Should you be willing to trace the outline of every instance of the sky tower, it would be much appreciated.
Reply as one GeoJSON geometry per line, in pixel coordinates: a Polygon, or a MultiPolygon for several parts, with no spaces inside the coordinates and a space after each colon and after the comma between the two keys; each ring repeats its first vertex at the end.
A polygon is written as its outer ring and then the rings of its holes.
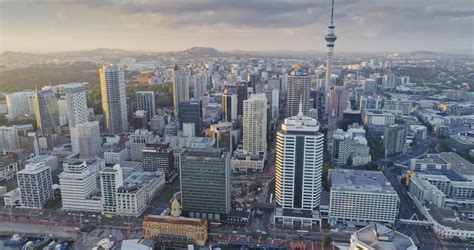
{"type": "Polygon", "coordinates": [[[335,42],[337,38],[335,34],[335,27],[333,19],[334,11],[334,0],[332,0],[331,9],[331,16],[330,23],[328,27],[328,33],[325,37],[327,50],[327,57],[326,74],[325,91],[329,91],[331,76],[332,68],[332,57],[334,52],[334,48],[335,42]]]}

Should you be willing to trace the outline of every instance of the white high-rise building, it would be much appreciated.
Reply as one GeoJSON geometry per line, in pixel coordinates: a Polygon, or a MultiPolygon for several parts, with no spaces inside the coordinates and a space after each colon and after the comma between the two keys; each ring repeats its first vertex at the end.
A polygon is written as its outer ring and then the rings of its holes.
{"type": "Polygon", "coordinates": [[[8,117],[9,119],[13,119],[23,115],[31,113],[30,112],[29,103],[29,99],[33,94],[34,93],[26,92],[17,92],[10,94],[6,95],[6,101],[8,112],[8,117]]]}
{"type": "Polygon", "coordinates": [[[243,101],[243,149],[249,152],[266,152],[267,146],[267,99],[264,93],[250,95],[249,99],[243,101]]]}
{"type": "Polygon", "coordinates": [[[67,118],[69,126],[70,131],[71,147],[73,152],[79,152],[79,145],[78,130],[77,126],[84,123],[88,122],[88,109],[87,105],[86,92],[82,84],[78,83],[73,83],[64,85],[66,96],[66,108],[67,118]]]}
{"type": "Polygon", "coordinates": [[[154,116],[156,111],[155,102],[155,95],[153,91],[136,91],[136,96],[137,110],[143,110],[147,112],[148,120],[151,120],[154,116]]]}
{"type": "Polygon", "coordinates": [[[102,107],[105,120],[105,126],[109,134],[119,134],[128,131],[128,123],[127,110],[125,84],[124,69],[117,65],[110,65],[108,66],[104,66],[99,70],[100,76],[101,87],[102,103],[102,107]]]}
{"type": "Polygon", "coordinates": [[[60,185],[62,201],[62,209],[69,210],[99,212],[101,211],[101,201],[100,196],[93,196],[98,191],[96,179],[96,174],[94,170],[90,169],[85,161],[79,161],[75,161],[65,162],[63,165],[63,171],[59,176],[60,185]]]}
{"type": "Polygon", "coordinates": [[[297,67],[295,67],[292,71],[288,77],[287,75],[286,92],[286,116],[289,117],[297,115],[298,111],[298,107],[299,103],[302,103],[303,114],[308,114],[310,106],[310,78],[307,74],[297,67]]]}
{"type": "Polygon", "coordinates": [[[351,154],[351,148],[352,136],[350,132],[343,131],[342,129],[337,129],[331,133],[328,144],[328,148],[331,158],[331,162],[334,167],[341,167],[347,165],[349,158],[351,154]]]}
{"type": "Polygon", "coordinates": [[[105,213],[113,213],[117,212],[117,198],[116,194],[119,187],[123,186],[124,180],[121,165],[117,164],[112,167],[107,167],[103,169],[100,173],[100,182],[102,198],[102,211],[105,213]]]}
{"type": "Polygon", "coordinates": [[[75,127],[77,129],[78,149],[79,154],[82,159],[88,159],[94,157],[98,155],[99,151],[101,151],[101,145],[100,130],[98,121],[93,121],[91,122],[87,122],[80,124],[75,127]]]}
{"type": "Polygon", "coordinates": [[[143,148],[144,150],[145,144],[152,142],[154,138],[154,136],[152,132],[147,130],[135,130],[134,134],[130,134],[131,148],[131,157],[132,161],[141,161],[143,156],[142,152],[143,148]]]}
{"type": "Polygon", "coordinates": [[[371,222],[376,222],[394,224],[398,213],[399,203],[399,199],[398,195],[382,172],[376,171],[352,170],[332,169],[330,173],[331,187],[330,193],[329,222],[334,225],[338,222],[346,222],[351,221],[361,225],[365,225],[371,222]]]}
{"type": "Polygon", "coordinates": [[[301,103],[298,115],[286,119],[282,125],[282,130],[277,133],[275,193],[275,199],[277,206],[275,217],[275,225],[279,227],[290,228],[299,228],[312,229],[318,222],[320,226],[320,214],[318,209],[320,204],[322,185],[322,175],[324,134],[319,131],[320,125],[317,120],[303,115],[301,103]]]}
{"type": "Polygon", "coordinates": [[[178,112],[178,103],[180,102],[189,100],[190,96],[189,93],[189,89],[191,81],[191,75],[189,71],[185,69],[181,69],[176,66],[175,66],[172,77],[173,81],[173,103],[175,110],[175,116],[178,112]]]}
{"type": "Polygon", "coordinates": [[[41,209],[48,200],[54,199],[54,195],[52,185],[53,185],[52,181],[51,170],[49,166],[46,166],[44,161],[27,164],[23,170],[17,172],[17,177],[18,187],[20,191],[20,196],[21,206],[25,208],[34,208],[41,209]]]}
{"type": "Polygon", "coordinates": [[[18,149],[20,147],[18,133],[16,126],[7,127],[5,126],[1,126],[0,129],[0,151],[3,150],[10,151],[18,149]]]}
{"type": "Polygon", "coordinates": [[[194,97],[196,100],[200,100],[201,97],[206,93],[207,93],[207,85],[209,81],[209,77],[207,73],[205,72],[201,72],[197,74],[192,76],[193,83],[194,87],[194,97]]]}

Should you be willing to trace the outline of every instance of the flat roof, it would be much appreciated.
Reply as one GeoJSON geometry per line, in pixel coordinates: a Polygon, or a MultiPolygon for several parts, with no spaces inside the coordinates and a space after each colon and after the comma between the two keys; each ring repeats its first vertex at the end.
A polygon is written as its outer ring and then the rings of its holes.
{"type": "Polygon", "coordinates": [[[440,224],[444,226],[453,228],[454,229],[459,229],[463,230],[474,231],[474,223],[471,222],[466,220],[466,221],[462,220],[456,212],[450,209],[431,207],[428,211],[432,218],[438,222],[440,224]]]}
{"type": "Polygon", "coordinates": [[[456,153],[452,152],[443,152],[438,155],[443,159],[451,164],[451,169],[458,173],[459,174],[465,176],[474,176],[474,164],[471,163],[456,153]]]}
{"type": "Polygon", "coordinates": [[[441,175],[445,176],[451,181],[467,181],[467,179],[455,172],[456,171],[445,169],[430,169],[426,170],[426,173],[436,175],[441,175]]]}
{"type": "Polygon", "coordinates": [[[378,171],[356,170],[330,169],[331,186],[331,190],[363,191],[376,192],[396,193],[390,183],[387,179],[382,172],[378,171]]]}

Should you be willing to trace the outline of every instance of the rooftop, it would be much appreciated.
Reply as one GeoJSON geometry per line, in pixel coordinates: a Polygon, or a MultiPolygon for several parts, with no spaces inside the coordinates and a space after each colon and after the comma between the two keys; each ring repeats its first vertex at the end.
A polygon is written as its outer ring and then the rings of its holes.
{"type": "Polygon", "coordinates": [[[201,219],[188,218],[180,217],[160,216],[158,215],[146,215],[143,220],[144,222],[149,223],[162,223],[177,224],[193,226],[206,226],[208,221],[201,219]]]}
{"type": "Polygon", "coordinates": [[[474,164],[471,163],[459,155],[453,152],[443,152],[439,154],[441,158],[450,163],[452,171],[453,170],[463,176],[474,176],[474,164]]]}
{"type": "Polygon", "coordinates": [[[429,209],[429,213],[433,219],[443,226],[459,229],[464,230],[474,231],[474,223],[470,222],[471,221],[464,220],[454,211],[450,209],[431,207],[433,208],[429,209]]]}
{"type": "Polygon", "coordinates": [[[393,188],[390,183],[387,179],[382,172],[376,171],[357,170],[353,170],[331,169],[330,172],[331,186],[331,190],[363,191],[380,192],[392,193],[397,194],[393,188]]]}
{"type": "Polygon", "coordinates": [[[377,223],[378,224],[372,224],[365,227],[354,233],[358,240],[363,243],[377,250],[392,250],[407,249],[411,247],[415,246],[413,240],[409,237],[392,229],[385,226],[377,223]]]}

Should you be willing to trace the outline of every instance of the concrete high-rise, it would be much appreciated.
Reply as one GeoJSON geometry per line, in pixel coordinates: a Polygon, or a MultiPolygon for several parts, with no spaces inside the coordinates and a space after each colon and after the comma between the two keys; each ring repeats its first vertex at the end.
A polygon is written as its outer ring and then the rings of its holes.
{"type": "Polygon", "coordinates": [[[56,97],[52,89],[42,89],[44,90],[38,91],[34,94],[34,105],[36,117],[37,127],[42,131],[43,135],[51,134],[60,133],[59,113],[58,104],[56,97]]]}
{"type": "Polygon", "coordinates": [[[401,153],[405,152],[406,148],[406,137],[407,133],[405,125],[393,124],[392,125],[386,126],[384,129],[384,136],[383,140],[384,146],[385,157],[392,156],[401,153]]]}
{"type": "Polygon", "coordinates": [[[175,110],[175,116],[178,112],[179,114],[178,107],[178,103],[182,101],[187,101],[190,97],[189,93],[189,89],[191,81],[191,75],[188,69],[182,69],[177,66],[174,67],[172,76],[173,80],[173,103],[175,110]]]}
{"type": "Polygon", "coordinates": [[[193,95],[196,100],[200,100],[202,96],[206,93],[207,93],[207,86],[209,81],[209,77],[207,73],[205,72],[201,72],[199,73],[192,76],[192,77],[194,88],[194,95],[193,95]]]}
{"type": "Polygon", "coordinates": [[[147,112],[148,120],[149,121],[154,117],[156,109],[155,104],[155,95],[153,91],[137,91],[136,94],[136,98],[137,110],[143,110],[147,112]]]}
{"type": "Polygon", "coordinates": [[[344,111],[347,109],[348,95],[347,91],[345,90],[343,86],[335,86],[330,88],[329,93],[329,116],[339,121],[341,121],[342,120],[344,111]]]}
{"type": "Polygon", "coordinates": [[[298,66],[295,66],[287,78],[286,93],[286,116],[289,117],[297,115],[299,111],[299,104],[302,103],[302,110],[303,114],[308,114],[310,106],[310,78],[307,73],[298,68],[298,66]]]}
{"type": "Polygon", "coordinates": [[[117,198],[116,194],[119,187],[123,186],[124,181],[122,168],[118,163],[112,167],[107,167],[100,171],[100,183],[102,198],[102,211],[105,213],[113,213],[117,212],[117,198]]]}
{"type": "Polygon", "coordinates": [[[132,161],[141,161],[143,156],[143,155],[142,151],[147,143],[152,143],[154,138],[154,137],[152,132],[147,130],[135,130],[135,132],[131,134],[130,133],[131,149],[131,157],[132,161]]]}
{"type": "Polygon", "coordinates": [[[128,123],[125,84],[124,69],[117,65],[110,65],[108,66],[104,66],[99,70],[100,78],[102,101],[102,106],[106,129],[109,134],[119,134],[128,131],[128,123]]]}
{"type": "Polygon", "coordinates": [[[29,102],[29,97],[33,94],[30,92],[18,92],[10,94],[9,94],[4,97],[6,97],[6,101],[8,112],[8,117],[9,119],[13,119],[30,113],[29,102]]]}
{"type": "Polygon", "coordinates": [[[245,100],[243,104],[244,109],[243,116],[243,149],[249,152],[266,152],[267,146],[267,99],[264,93],[250,95],[249,99],[245,100]]]}
{"type": "Polygon", "coordinates": [[[233,140],[232,136],[233,124],[229,122],[223,121],[221,121],[216,124],[211,124],[207,136],[215,138],[215,147],[218,148],[222,148],[226,150],[228,152],[233,152],[233,140]]]}
{"type": "Polygon", "coordinates": [[[180,169],[181,183],[181,200],[182,210],[184,215],[193,218],[199,218],[217,221],[224,220],[226,216],[230,211],[231,207],[230,184],[230,176],[231,170],[229,153],[222,149],[210,148],[192,148],[181,155],[181,165],[180,169]]]}
{"type": "Polygon", "coordinates": [[[337,129],[331,133],[329,139],[328,148],[331,158],[331,162],[334,167],[341,167],[347,165],[351,152],[351,146],[352,138],[351,133],[343,131],[342,129],[337,129]]]}
{"type": "Polygon", "coordinates": [[[275,223],[278,227],[293,228],[301,228],[310,229],[318,223],[320,224],[320,214],[318,209],[320,204],[322,185],[322,174],[324,134],[319,131],[320,126],[317,120],[303,115],[301,103],[299,113],[295,116],[287,118],[282,125],[282,129],[277,134],[276,156],[275,189],[275,199],[277,206],[275,217],[275,223]]]}
{"type": "Polygon", "coordinates": [[[72,160],[64,163],[63,166],[63,171],[59,176],[61,191],[62,205],[62,209],[69,210],[99,212],[101,211],[101,201],[100,196],[93,197],[93,193],[98,193],[96,178],[96,174],[94,170],[90,169],[85,161],[72,160]]]}
{"type": "Polygon", "coordinates": [[[92,158],[98,155],[101,150],[101,145],[100,130],[98,121],[90,121],[92,122],[87,122],[79,124],[75,127],[77,131],[78,150],[79,154],[82,159],[87,159],[92,158]]]}
{"type": "Polygon", "coordinates": [[[26,165],[24,170],[17,172],[17,177],[18,187],[20,191],[20,198],[21,206],[25,208],[34,208],[41,209],[47,201],[54,199],[54,195],[52,185],[53,185],[52,180],[51,171],[50,167],[45,165],[43,161],[40,162],[30,163],[26,165]]]}
{"type": "Polygon", "coordinates": [[[66,95],[66,108],[67,118],[69,126],[70,131],[71,147],[73,152],[79,152],[79,143],[77,127],[79,125],[88,122],[88,109],[87,105],[86,92],[82,84],[78,83],[72,83],[64,86],[66,95]]]}

